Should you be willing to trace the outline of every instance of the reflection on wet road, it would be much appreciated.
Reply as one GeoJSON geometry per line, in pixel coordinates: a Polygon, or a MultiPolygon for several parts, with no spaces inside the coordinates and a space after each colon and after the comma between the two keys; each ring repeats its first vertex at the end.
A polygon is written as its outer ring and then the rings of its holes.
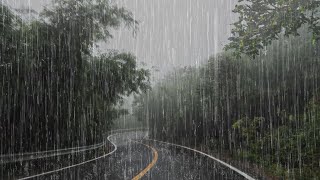
{"type": "Polygon", "coordinates": [[[227,179],[245,179],[244,177],[229,168],[214,160],[195,152],[164,143],[151,140],[148,140],[148,135],[147,131],[136,131],[132,132],[128,132],[116,133],[108,138],[116,147],[116,151],[105,157],[78,166],[42,176],[36,177],[36,179],[108,179],[112,180],[123,179],[135,179],[133,180],[142,179],[164,180],[177,179],[196,180],[227,179]]]}

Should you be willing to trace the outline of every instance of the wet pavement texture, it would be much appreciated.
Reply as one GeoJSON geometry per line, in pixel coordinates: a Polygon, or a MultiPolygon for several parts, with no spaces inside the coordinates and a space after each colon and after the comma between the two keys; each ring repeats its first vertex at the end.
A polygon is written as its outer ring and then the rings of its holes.
{"type": "Polygon", "coordinates": [[[154,154],[150,147],[152,147],[158,152],[158,159],[156,163],[141,179],[145,180],[149,179],[156,180],[181,180],[204,180],[245,179],[235,172],[211,159],[197,153],[158,142],[147,140],[147,132],[127,132],[113,135],[110,139],[117,147],[117,150],[112,154],[104,158],[68,169],[35,178],[32,179],[48,179],[52,180],[65,179],[79,179],[88,180],[101,179],[114,180],[131,179],[142,171],[152,162],[154,154]]]}

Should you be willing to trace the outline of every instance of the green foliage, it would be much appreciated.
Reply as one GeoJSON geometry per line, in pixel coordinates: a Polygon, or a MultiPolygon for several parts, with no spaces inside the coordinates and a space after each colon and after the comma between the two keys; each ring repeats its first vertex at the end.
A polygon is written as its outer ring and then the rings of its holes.
{"type": "MultiPolygon", "coordinates": [[[[134,111],[137,118],[146,122],[145,124],[150,123],[149,128],[153,130],[151,132],[155,137],[160,138],[169,139],[173,141],[186,139],[195,137],[196,133],[202,131],[203,126],[196,123],[201,120],[200,118],[202,113],[201,106],[201,99],[198,93],[199,81],[198,83],[199,73],[193,68],[184,68],[167,76],[166,80],[153,88],[154,90],[136,98],[134,103],[136,107],[134,111]]],[[[202,137],[198,135],[197,140],[201,141],[202,137]]]]}
{"type": "Polygon", "coordinates": [[[238,129],[241,135],[247,142],[246,149],[238,147],[238,156],[246,158],[254,162],[258,162],[266,166],[275,175],[285,177],[291,179],[295,177],[299,179],[310,179],[315,177],[319,177],[319,165],[320,151],[319,147],[320,129],[320,103],[314,99],[318,99],[318,97],[313,97],[306,106],[306,110],[302,115],[294,116],[289,115],[291,118],[287,124],[277,127],[271,131],[267,132],[258,138],[257,134],[262,131],[259,124],[260,120],[257,121],[257,118],[251,119],[247,119],[247,118],[236,121],[233,125],[234,129],[238,129]],[[270,136],[274,136],[274,142],[275,146],[271,146],[269,151],[264,150],[269,147],[265,145],[271,141],[270,136]],[[302,125],[297,126],[298,122],[302,125]]]}
{"type": "Polygon", "coordinates": [[[123,8],[113,5],[107,0],[97,0],[93,1],[89,0],[56,0],[51,9],[45,9],[41,14],[43,18],[49,21],[51,26],[57,29],[57,34],[60,36],[67,36],[71,38],[77,38],[77,41],[80,43],[82,52],[86,53],[90,53],[90,47],[94,46],[95,42],[100,41],[106,41],[110,38],[112,38],[112,35],[110,31],[111,28],[118,28],[123,22],[127,27],[137,29],[138,22],[132,18],[132,13],[123,8]]]}
{"type": "Polygon", "coordinates": [[[320,126],[317,107],[314,103],[318,102],[320,78],[320,60],[316,48],[312,44],[312,34],[304,34],[299,37],[289,38],[281,37],[266,48],[269,53],[258,57],[253,61],[247,56],[238,59],[230,52],[225,52],[210,58],[207,65],[198,69],[194,68],[190,71],[183,69],[174,72],[164,80],[156,85],[151,91],[137,99],[137,116],[143,116],[149,123],[152,137],[191,146],[199,145],[216,149],[209,149],[223,153],[228,152],[239,158],[255,162],[269,168],[278,167],[279,175],[290,179],[306,177],[308,179],[319,176],[318,156],[320,151],[319,146],[319,131],[318,126],[320,126]]]}
{"type": "Polygon", "coordinates": [[[299,36],[298,29],[307,23],[309,29],[313,34],[313,45],[320,39],[320,29],[319,18],[320,20],[319,12],[320,2],[316,0],[249,0],[239,0],[233,12],[239,14],[239,20],[233,24],[232,32],[233,36],[229,38],[230,42],[226,47],[226,49],[233,49],[236,56],[238,57],[243,53],[254,57],[259,54],[260,50],[266,46],[271,44],[272,41],[279,39],[281,33],[288,37],[289,35],[299,36]]]}
{"type": "Polygon", "coordinates": [[[233,123],[232,127],[235,131],[239,131],[240,136],[244,138],[244,140],[251,141],[257,141],[256,137],[257,133],[261,132],[262,131],[261,127],[262,128],[265,121],[265,118],[261,117],[256,117],[253,119],[252,120],[246,117],[245,117],[233,123]]]}
{"type": "Polygon", "coordinates": [[[0,126],[1,154],[12,152],[34,151],[87,144],[101,142],[103,134],[111,128],[112,122],[118,116],[127,112],[117,108],[124,96],[145,91],[149,86],[149,74],[147,70],[137,68],[135,56],[129,53],[112,52],[96,56],[92,54],[91,48],[95,46],[98,41],[105,40],[111,37],[110,30],[118,27],[123,23],[131,27],[135,26],[136,22],[129,11],[110,4],[109,1],[102,0],[98,1],[69,1],[59,0],[49,9],[43,10],[40,19],[24,22],[7,7],[1,4],[0,16],[5,25],[0,30],[0,78],[0,117],[1,121],[0,126]]]}

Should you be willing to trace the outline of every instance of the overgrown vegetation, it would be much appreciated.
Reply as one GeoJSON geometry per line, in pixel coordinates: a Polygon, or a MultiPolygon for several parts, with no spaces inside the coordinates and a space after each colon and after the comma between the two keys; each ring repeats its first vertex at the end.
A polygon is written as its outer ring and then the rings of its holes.
{"type": "Polygon", "coordinates": [[[239,14],[239,20],[233,24],[232,34],[233,36],[229,38],[230,42],[226,47],[227,50],[232,49],[235,55],[239,56],[243,53],[254,57],[259,54],[261,49],[271,44],[273,40],[277,40],[280,38],[279,34],[281,33],[288,37],[291,35],[296,36],[301,35],[298,31],[300,27],[307,25],[309,31],[312,32],[312,43],[315,44],[320,38],[320,23],[319,25],[320,16],[319,12],[320,4],[319,0],[238,0],[238,4],[232,12],[239,14]]]}
{"type": "Polygon", "coordinates": [[[124,24],[135,31],[137,23],[130,12],[111,4],[108,0],[91,1],[87,0],[58,0],[49,8],[45,9],[40,15],[38,19],[24,20],[12,10],[3,4],[0,5],[0,95],[0,154],[41,150],[86,145],[101,142],[103,133],[110,129],[113,119],[118,115],[126,112],[116,108],[124,96],[134,93],[138,93],[148,88],[148,71],[137,68],[135,56],[129,53],[123,53],[115,51],[105,54],[93,55],[92,51],[98,41],[106,41],[112,37],[110,30],[124,24]]]}
{"type": "Polygon", "coordinates": [[[318,177],[320,150],[319,146],[320,130],[319,104],[320,60],[311,46],[306,46],[305,39],[291,39],[287,42],[280,40],[269,47],[270,53],[254,60],[247,58],[237,59],[230,53],[223,53],[210,59],[207,66],[199,69],[191,68],[182,69],[173,73],[147,93],[136,100],[137,107],[135,112],[139,119],[145,119],[149,121],[149,127],[154,138],[192,146],[206,145],[210,149],[231,153],[236,157],[243,157],[248,160],[260,163],[266,167],[274,167],[279,170],[283,168],[279,175],[291,178],[295,177],[304,178],[318,177]]]}
{"type": "MultiPolygon", "coordinates": [[[[173,72],[146,94],[136,99],[136,108],[135,113],[138,119],[146,119],[149,123],[149,127],[153,138],[184,144],[192,147],[205,145],[208,151],[216,150],[222,153],[229,152],[235,158],[246,160],[259,164],[267,169],[274,175],[288,179],[308,179],[320,177],[319,171],[320,145],[320,117],[318,117],[320,108],[319,94],[320,74],[319,42],[315,39],[317,28],[310,30],[308,22],[299,23],[300,19],[291,18],[289,23],[285,18],[277,22],[280,29],[286,28],[285,32],[269,29],[271,21],[264,21],[262,15],[271,18],[286,16],[286,13],[269,11],[258,15],[253,13],[261,9],[254,4],[278,3],[278,6],[300,5],[303,1],[254,1],[250,4],[240,5],[247,10],[242,16],[250,19],[240,19],[239,24],[243,21],[249,23],[251,17],[256,16],[267,29],[259,28],[257,23],[250,24],[250,28],[242,29],[243,33],[239,33],[227,48],[233,49],[210,58],[207,64],[201,68],[185,68],[173,72]],[[252,28],[259,30],[259,37],[251,32],[255,32],[252,28]],[[288,29],[287,25],[291,27],[290,23],[296,24],[292,30],[288,29]],[[250,8],[258,8],[250,12],[250,8]],[[263,36],[264,32],[268,37],[263,36]]],[[[317,2],[313,1],[312,8],[318,8],[317,2]]],[[[311,11],[317,9],[307,9],[311,11]]]]}

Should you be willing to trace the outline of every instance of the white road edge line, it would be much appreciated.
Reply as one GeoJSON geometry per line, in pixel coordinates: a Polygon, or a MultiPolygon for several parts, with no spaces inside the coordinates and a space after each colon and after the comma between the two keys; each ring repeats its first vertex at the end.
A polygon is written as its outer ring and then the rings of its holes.
{"type": "Polygon", "coordinates": [[[76,164],[62,168],[46,172],[45,172],[38,174],[22,178],[18,179],[19,180],[24,180],[33,178],[41,176],[50,174],[64,170],[68,169],[85,164],[91,162],[95,161],[102,158],[106,157],[112,154],[117,150],[117,146],[110,140],[111,137],[116,135],[118,134],[115,134],[108,136],[107,139],[114,147],[113,151],[110,152],[102,156],[89,160],[76,164]]]}
{"type": "MultiPolygon", "coordinates": [[[[69,149],[70,153],[72,150],[78,150],[87,148],[96,147],[104,144],[103,143],[102,141],[101,143],[84,146],[81,146],[68,148],[60,149],[56,149],[44,151],[30,152],[14,154],[0,154],[0,159],[3,158],[12,157],[30,155],[40,154],[51,153],[51,152],[56,153],[63,151],[68,151],[69,149]]],[[[111,130],[111,133],[113,133],[121,131],[127,131],[144,130],[148,128],[138,127],[140,128],[125,129],[121,129],[111,130]]]]}
{"type": "MultiPolygon", "coordinates": [[[[50,150],[45,151],[31,152],[15,154],[1,154],[0,157],[0,164],[2,164],[20,161],[30,160],[43,158],[55,156],[63,155],[79,152],[83,152],[80,150],[86,149],[91,150],[93,146],[94,147],[100,147],[104,145],[104,141],[100,143],[86,146],[81,146],[69,148],[60,149],[50,150]],[[25,156],[29,155],[27,156],[39,155],[35,157],[29,157],[22,159],[21,158],[15,161],[5,161],[7,162],[1,161],[1,159],[10,157],[15,158],[18,156],[25,156]],[[48,155],[42,156],[39,154],[45,154],[48,153],[52,153],[55,155],[48,155]],[[60,153],[60,152],[62,151],[66,151],[68,152],[60,153]]],[[[141,128],[125,129],[121,129],[111,130],[111,133],[115,133],[121,131],[131,131],[144,130],[148,128],[139,127],[141,128]]]]}
{"type": "Polygon", "coordinates": [[[184,146],[176,144],[160,141],[152,139],[147,139],[145,140],[153,141],[174,146],[190,150],[198,153],[208,157],[214,160],[231,169],[244,177],[249,180],[256,180],[244,172],[238,169],[223,161],[212,156],[200,151],[184,146]]]}
{"type": "Polygon", "coordinates": [[[31,160],[38,159],[42,159],[50,157],[60,156],[69,154],[73,154],[87,151],[96,149],[105,145],[105,143],[101,143],[103,144],[98,144],[94,146],[89,146],[86,148],[71,150],[64,152],[59,151],[59,152],[47,154],[40,156],[42,155],[34,156],[30,156],[23,158],[17,158],[12,160],[6,161],[0,161],[0,164],[4,164],[8,163],[31,160]]]}
{"type": "Polygon", "coordinates": [[[86,146],[82,146],[69,148],[61,149],[49,150],[45,151],[31,152],[15,154],[4,154],[0,155],[0,158],[14,157],[17,156],[33,155],[38,154],[53,153],[57,153],[62,151],[66,151],[71,150],[69,151],[83,149],[88,148],[95,147],[100,145],[104,143],[103,142],[101,143],[86,146]]]}

